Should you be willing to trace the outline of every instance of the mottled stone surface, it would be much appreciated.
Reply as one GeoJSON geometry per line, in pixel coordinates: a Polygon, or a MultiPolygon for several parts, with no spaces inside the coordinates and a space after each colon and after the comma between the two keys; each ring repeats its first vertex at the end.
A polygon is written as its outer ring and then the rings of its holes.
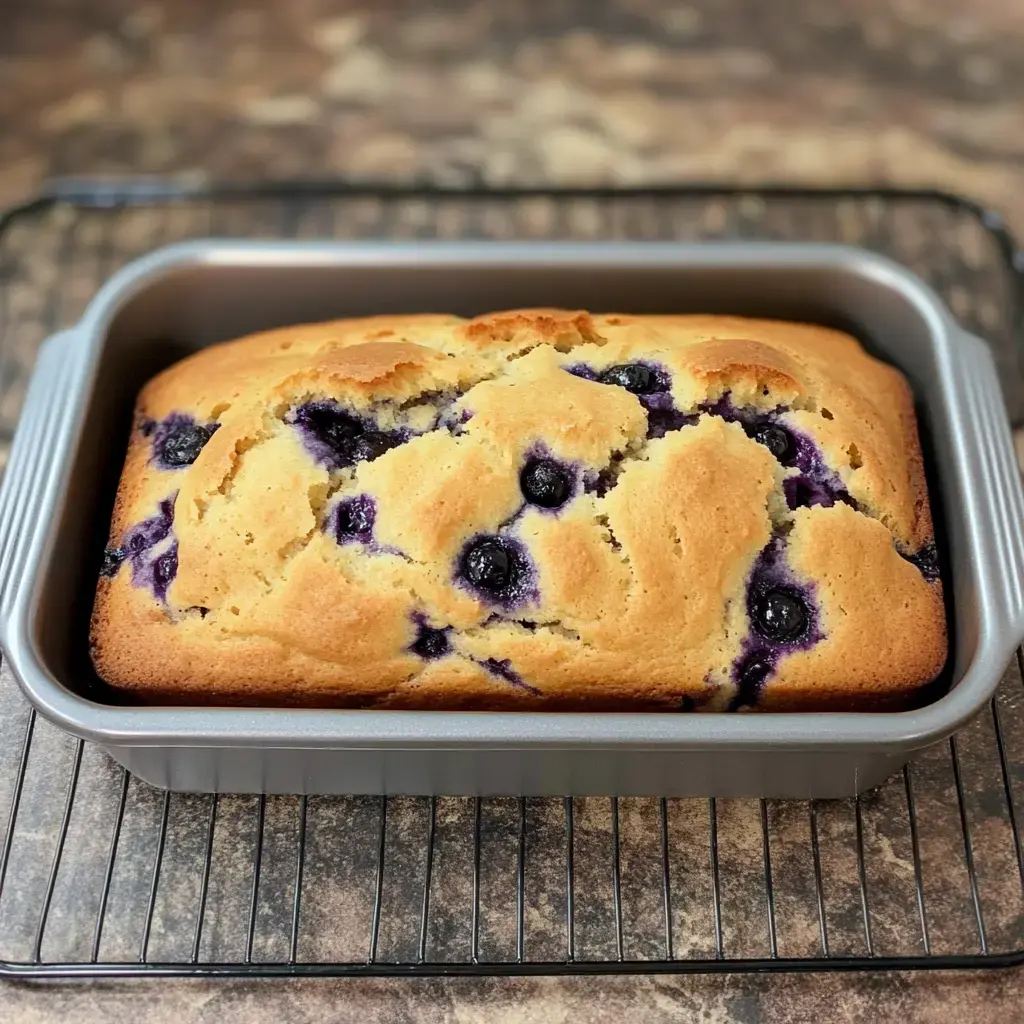
{"type": "Polygon", "coordinates": [[[366,981],[243,982],[67,985],[8,989],[7,996],[18,1024],[40,1024],[59,1018],[80,1021],[145,1021],[149,1024],[177,1024],[182,1021],[223,1024],[250,1024],[255,1021],[284,1020],[298,1024],[363,1024],[368,1021],[390,1024],[589,1024],[612,1020],[721,1024],[818,1024],[822,1022],[937,1024],[968,1020],[973,1024],[1002,1024],[1020,1019],[1019,976],[1006,972],[979,976],[959,974],[848,976],[797,975],[768,977],[708,976],[703,977],[366,981]]]}
{"type": "Polygon", "coordinates": [[[447,4],[228,3],[95,1],[41,14],[37,4],[8,4],[0,52],[0,197],[26,194],[46,175],[90,172],[173,173],[230,177],[342,174],[406,180],[424,176],[447,181],[642,182],[710,178],[931,185],[967,193],[1002,209],[1024,229],[1022,150],[1024,135],[1024,9],[1004,0],[845,0],[832,4],[795,0],[776,16],[755,0],[624,0],[596,5],[577,0],[538,4],[465,0],[447,4]]]}
{"type": "MultiPolygon", "coordinates": [[[[934,185],[994,204],[1024,233],[1024,13],[1004,0],[794,0],[779,17],[754,2],[471,3],[395,5],[147,3],[98,0],[57,12],[26,3],[7,5],[0,45],[0,203],[28,195],[50,174],[147,173],[230,178],[341,175],[396,181],[595,184],[717,179],[934,185]]],[[[311,798],[306,805],[303,902],[293,934],[299,798],[267,799],[255,906],[251,886],[260,807],[255,797],[165,796],[132,780],[102,753],[37,722],[0,911],[0,959],[30,960],[53,876],[41,958],[89,959],[108,870],[110,885],[97,950],[102,959],[243,959],[250,950],[255,961],[288,959],[294,942],[298,960],[365,961],[372,941],[381,803],[371,798],[311,798]],[[80,753],[79,779],[59,871],[51,872],[68,787],[80,753]],[[124,808],[116,857],[108,856],[123,794],[124,808]],[[210,867],[201,930],[197,932],[207,849],[210,867]]],[[[74,321],[99,284],[122,262],[163,242],[214,233],[259,236],[810,238],[856,242],[897,256],[936,286],[962,322],[994,343],[1013,416],[1024,419],[1023,376],[1008,317],[1010,292],[991,240],[971,219],[930,208],[853,203],[826,210],[768,205],[752,198],[732,202],[374,203],[188,205],[109,218],[60,208],[16,223],[0,246],[4,356],[0,376],[0,452],[5,450],[39,341],[57,326],[74,321]]],[[[590,1021],[595,1019],[749,1021],[1015,1021],[1023,992],[1019,973],[883,975],[112,983],[0,987],[0,1015],[13,1021],[80,1020],[590,1021]]],[[[857,811],[852,801],[766,804],[777,949],[785,957],[838,953],[918,954],[926,947],[915,881],[920,876],[930,950],[975,953],[980,943],[948,746],[914,764],[919,853],[916,863],[902,776],[861,800],[868,926],[857,871],[857,811]],[[809,837],[819,837],[822,918],[809,837]]],[[[756,800],[716,802],[717,876],[710,855],[711,806],[705,800],[666,803],[672,954],[693,960],[717,955],[714,892],[718,887],[723,956],[765,956],[771,952],[761,810],[756,800]]],[[[428,913],[423,924],[429,803],[405,798],[389,804],[376,954],[382,960],[467,959],[472,952],[474,804],[445,797],[436,802],[428,913]]],[[[482,807],[477,951],[482,960],[516,958],[520,813],[524,827],[522,916],[525,960],[566,956],[566,819],[560,800],[486,800],[482,807]]],[[[957,739],[980,910],[991,951],[1024,948],[1024,898],[990,717],[983,717],[957,739]]],[[[623,956],[654,959],[667,955],[659,801],[622,799],[618,811],[623,956]]],[[[576,958],[615,958],[612,802],[588,799],[573,806],[576,958]]],[[[28,714],[5,668],[0,679],[0,828],[5,828],[28,714]]],[[[1024,785],[1024,693],[1014,665],[998,702],[1013,795],[1024,785]]]]}

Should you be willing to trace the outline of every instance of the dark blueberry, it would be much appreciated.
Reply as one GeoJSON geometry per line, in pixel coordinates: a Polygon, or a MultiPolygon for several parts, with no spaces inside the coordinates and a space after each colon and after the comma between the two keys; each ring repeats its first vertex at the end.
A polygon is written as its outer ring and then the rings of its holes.
{"type": "Polygon", "coordinates": [[[563,367],[566,371],[573,375],[583,379],[594,381],[598,380],[598,374],[590,367],[585,364],[572,364],[574,365],[563,367]]]}
{"type": "Polygon", "coordinates": [[[738,673],[738,685],[744,693],[756,692],[763,684],[774,668],[774,660],[770,655],[759,653],[748,658],[741,666],[738,673]]]}
{"type": "Polygon", "coordinates": [[[934,544],[928,544],[915,554],[902,556],[916,566],[924,579],[928,582],[935,582],[940,578],[940,574],[937,550],[934,544]]]}
{"type": "Polygon", "coordinates": [[[789,464],[796,456],[795,446],[789,432],[782,427],[774,424],[764,424],[755,428],[751,435],[753,439],[767,448],[775,458],[784,464],[789,464]]]}
{"type": "Polygon", "coordinates": [[[176,576],[178,564],[178,553],[177,544],[173,544],[166,552],[155,559],[152,564],[153,584],[154,593],[161,598],[165,598],[167,589],[176,576]]]}
{"type": "Polygon", "coordinates": [[[298,421],[313,433],[317,439],[337,451],[344,449],[348,443],[364,432],[363,424],[357,419],[329,405],[311,403],[301,408],[297,417],[298,421]]]}
{"type": "Polygon", "coordinates": [[[756,651],[742,660],[734,671],[734,676],[737,686],[737,692],[728,709],[735,711],[742,707],[755,705],[759,693],[768,677],[775,669],[775,660],[769,652],[756,651]]]}
{"type": "Polygon", "coordinates": [[[181,426],[167,434],[160,444],[159,457],[162,462],[172,468],[184,467],[193,464],[214,432],[210,428],[194,423],[181,426]]]}
{"type": "Polygon", "coordinates": [[[121,565],[128,553],[122,548],[117,548],[107,548],[104,552],[100,571],[100,575],[104,577],[111,578],[115,577],[118,573],[121,565]]]}
{"type": "Polygon", "coordinates": [[[420,625],[417,638],[412,647],[412,651],[419,656],[427,660],[439,659],[450,653],[451,647],[448,637],[448,629],[437,629],[423,625],[420,625]]]}
{"type": "MultiPolygon", "coordinates": [[[[698,422],[699,416],[683,414],[672,407],[664,408],[652,408],[648,406],[648,427],[647,436],[651,439],[661,438],[671,432],[679,430],[686,426],[693,425],[698,422]]],[[[671,397],[666,395],[657,397],[671,397]]]]}
{"type": "Polygon", "coordinates": [[[799,476],[789,477],[782,482],[789,509],[814,506],[831,507],[838,501],[857,509],[856,501],[839,485],[834,485],[830,480],[822,481],[802,472],[799,476]]]}
{"type": "Polygon", "coordinates": [[[157,545],[170,533],[172,527],[173,505],[170,515],[165,515],[162,502],[160,514],[142,521],[131,528],[124,536],[121,543],[128,556],[136,556],[157,545]]]}
{"type": "Polygon", "coordinates": [[[334,515],[334,527],[337,540],[343,544],[356,539],[368,543],[371,539],[375,521],[376,507],[373,499],[365,494],[341,500],[336,507],[334,515]]]}
{"type": "Polygon", "coordinates": [[[696,710],[696,702],[694,698],[687,695],[685,695],[680,698],[677,710],[681,712],[692,712],[696,710]]]}
{"type": "MultiPolygon", "coordinates": [[[[598,497],[602,497],[617,485],[618,474],[617,469],[608,467],[595,474],[588,474],[584,481],[584,490],[588,493],[596,493],[598,497]]],[[[613,457],[613,461],[622,461],[620,456],[618,460],[613,457]]]]}
{"type": "Polygon", "coordinates": [[[372,531],[375,519],[375,510],[371,501],[356,498],[339,503],[337,513],[337,529],[340,534],[358,534],[372,531]]]}
{"type": "Polygon", "coordinates": [[[826,489],[805,475],[801,473],[799,476],[789,477],[783,481],[783,487],[788,507],[794,509],[819,505],[826,507],[831,507],[835,501],[826,489]]]}
{"type": "Polygon", "coordinates": [[[806,628],[808,619],[807,610],[803,600],[797,593],[784,589],[774,589],[768,591],[759,598],[754,609],[755,624],[759,632],[767,639],[777,641],[788,641],[797,638],[806,628]]]}
{"type": "Polygon", "coordinates": [[[599,379],[602,383],[620,386],[634,394],[645,394],[659,390],[657,376],[650,368],[639,363],[615,365],[606,369],[600,374],[599,379]]]}
{"type": "Polygon", "coordinates": [[[522,492],[527,501],[544,508],[556,508],[562,505],[570,495],[571,487],[569,476],[564,467],[554,460],[539,458],[528,461],[520,476],[520,481],[522,492]]]}
{"type": "Polygon", "coordinates": [[[369,431],[349,442],[343,449],[353,462],[366,461],[372,461],[401,443],[401,439],[393,435],[377,431],[369,431]]]}
{"type": "Polygon", "coordinates": [[[513,571],[513,561],[509,553],[498,538],[483,538],[467,548],[462,561],[462,571],[466,579],[474,586],[487,592],[498,593],[504,590],[510,584],[513,571]]]}

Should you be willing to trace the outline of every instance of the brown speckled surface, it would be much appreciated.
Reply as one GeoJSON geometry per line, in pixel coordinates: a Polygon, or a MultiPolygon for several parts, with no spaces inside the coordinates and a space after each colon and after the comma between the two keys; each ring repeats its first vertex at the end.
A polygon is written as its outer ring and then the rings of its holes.
{"type": "Polygon", "coordinates": [[[1020,986],[1015,972],[998,972],[981,978],[957,973],[924,975],[888,974],[873,976],[814,975],[765,977],[709,976],[686,978],[471,979],[388,981],[218,982],[165,982],[154,985],[104,983],[21,988],[7,992],[18,1024],[35,1024],[60,1019],[80,1021],[144,1021],[148,1024],[175,1024],[185,1021],[243,1024],[266,1020],[285,1020],[292,1024],[363,1024],[368,1021],[392,1024],[580,1024],[613,1020],[715,1024],[828,1024],[835,1022],[926,1024],[969,1021],[973,1024],[1003,1024],[1020,1019],[1020,986]]]}
{"type": "MultiPolygon", "coordinates": [[[[96,0],[88,5],[8,4],[0,37],[0,203],[28,194],[49,174],[146,173],[240,178],[338,173],[401,180],[424,176],[448,182],[670,182],[699,178],[934,185],[976,197],[1002,209],[1020,234],[1024,228],[1024,7],[1001,0],[792,0],[783,17],[757,2],[626,0],[597,7],[580,2],[339,5],[315,2],[209,6],[196,0],[139,5],[117,0],[96,0]]],[[[114,983],[0,987],[0,1015],[13,1021],[92,1020],[484,1021],[698,1020],[727,1022],[1016,1020],[1024,990],[1019,973],[955,974],[374,981],[114,983]]],[[[948,775],[924,764],[920,797],[935,947],[957,949],[973,926],[945,799],[948,775]]],[[[991,806],[1000,781],[969,761],[979,747],[978,730],[962,738],[972,815],[996,856],[980,860],[989,926],[999,942],[1012,942],[1019,933],[1021,898],[1007,839],[991,806]]],[[[781,935],[793,955],[815,953],[818,922],[808,911],[805,824],[772,807],[781,935]]],[[[722,807],[725,937],[728,946],[763,954],[764,936],[740,910],[759,896],[745,802],[722,807]]],[[[160,796],[141,790],[128,810],[140,841],[114,881],[106,953],[132,956],[160,796]]],[[[858,948],[857,897],[849,887],[849,819],[840,804],[821,816],[824,862],[835,948],[858,948]]],[[[231,957],[248,895],[217,891],[218,877],[237,878],[247,870],[250,838],[226,807],[210,897],[219,910],[204,941],[231,957]]],[[[659,909],[638,877],[652,809],[638,800],[623,808],[624,877],[639,955],[653,955],[659,909]]],[[[357,956],[362,945],[341,922],[362,921],[368,908],[326,885],[304,909],[304,955],[357,956]]],[[[371,827],[372,810],[356,801],[311,813],[309,871],[313,877],[371,869],[355,855],[339,864],[332,836],[371,827]]],[[[460,903],[465,877],[464,806],[440,803],[437,907],[460,903]]],[[[678,952],[707,953],[706,868],[676,864],[692,898],[675,920],[678,952]]],[[[550,856],[530,860],[531,931],[542,951],[561,942],[550,856]]],[[[912,890],[875,881],[878,949],[904,949],[914,913],[912,890]]],[[[90,877],[61,878],[43,952],[87,955],[91,934],[61,910],[90,877]]],[[[907,838],[887,789],[869,809],[869,839],[887,869],[907,862],[907,838]]],[[[172,876],[161,897],[152,950],[167,952],[194,895],[189,875],[172,876]]],[[[580,807],[581,885],[600,897],[608,878],[586,873],[586,856],[606,853],[607,825],[598,804],[580,807]]],[[[287,891],[287,851],[294,826],[288,804],[268,810],[270,891],[287,891]]],[[[190,863],[204,837],[202,799],[175,802],[180,844],[168,850],[169,863],[190,863]]],[[[80,803],[70,842],[107,842],[110,785],[80,803]]],[[[596,900],[578,924],[580,948],[608,956],[607,901],[596,900]]],[[[38,819],[18,857],[45,878],[53,808],[38,819]]],[[[283,956],[272,901],[261,904],[261,957],[283,956]]],[[[496,912],[482,920],[482,945],[508,956],[508,920],[496,912]]],[[[439,952],[464,945],[461,920],[439,915],[430,938],[439,952]]],[[[0,766],[15,756],[22,719],[0,713],[0,766]]],[[[382,949],[398,957],[416,952],[409,930],[382,930],[382,949]]],[[[415,911],[415,896],[395,885],[384,921],[415,911]]],[[[41,751],[66,773],[69,746],[43,734],[41,751]]],[[[679,837],[707,826],[681,807],[672,821],[679,837]]],[[[493,834],[499,866],[510,856],[501,808],[493,834]]],[[[1011,735],[1024,736],[1017,697],[1004,706],[1011,735]]],[[[412,804],[396,819],[398,833],[422,827],[412,804]]],[[[88,750],[92,773],[117,788],[117,777],[88,750]]],[[[90,264],[80,289],[86,298],[100,269],[90,264]]],[[[484,884],[499,907],[501,872],[484,884]]],[[[399,857],[387,866],[395,880],[408,870],[399,857]]],[[[5,897],[7,915],[18,913],[18,901],[5,897]]]]}
{"type": "Polygon", "coordinates": [[[972,195],[1004,210],[1018,228],[1024,230],[1024,6],[1004,0],[790,0],[778,11],[754,0],[624,0],[596,5],[581,1],[334,4],[323,1],[209,4],[196,0],[172,3],[95,0],[78,5],[8,4],[0,51],[0,199],[27,193],[46,175],[90,172],[177,173],[231,177],[342,174],[405,179],[423,175],[447,181],[644,182],[702,178],[931,184],[972,195]]]}

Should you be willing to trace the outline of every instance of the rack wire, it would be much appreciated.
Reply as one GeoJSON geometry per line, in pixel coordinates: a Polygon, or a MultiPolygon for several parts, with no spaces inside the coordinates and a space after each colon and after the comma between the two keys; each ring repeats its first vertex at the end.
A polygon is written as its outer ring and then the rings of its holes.
{"type": "MultiPolygon", "coordinates": [[[[133,778],[99,749],[61,733],[25,705],[5,665],[0,671],[0,977],[474,975],[999,967],[1024,963],[1024,856],[1018,803],[1024,783],[1024,689],[1019,655],[985,715],[869,794],[843,801],[607,798],[292,797],[163,793],[133,778]]],[[[887,253],[930,281],[966,326],[992,341],[1013,420],[1024,420],[1024,367],[1019,346],[1021,284],[1011,238],[995,215],[950,196],[873,190],[728,189],[715,186],[639,191],[449,191],[310,183],[186,189],[160,182],[65,182],[0,219],[0,458],[5,455],[38,345],[53,329],[74,321],[95,290],[119,265],[158,245],[190,237],[778,238],[852,242],[887,253]]]]}

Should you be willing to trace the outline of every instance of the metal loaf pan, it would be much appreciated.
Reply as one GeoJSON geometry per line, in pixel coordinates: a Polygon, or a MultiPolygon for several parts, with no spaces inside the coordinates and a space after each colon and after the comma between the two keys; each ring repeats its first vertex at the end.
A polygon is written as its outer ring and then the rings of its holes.
{"type": "Polygon", "coordinates": [[[42,714],[72,733],[98,743],[131,771],[153,785],[180,790],[319,793],[844,796],[875,786],[925,747],[949,736],[986,705],[1024,632],[1024,499],[993,360],[984,343],[962,331],[932,292],[900,266],[864,251],[836,246],[789,244],[232,243],[209,241],[163,248],[123,269],[101,290],[78,325],[49,339],[42,348],[0,495],[0,640],[26,695],[42,714]],[[440,311],[474,314],[500,308],[544,305],[636,312],[725,311],[832,323],[854,331],[873,351],[903,369],[915,388],[931,466],[931,496],[942,530],[952,641],[948,694],[919,710],[904,713],[735,715],[484,713],[124,707],[107,702],[88,661],[87,621],[136,391],[152,374],[195,349],[257,329],[323,318],[389,312],[440,311]]]}

